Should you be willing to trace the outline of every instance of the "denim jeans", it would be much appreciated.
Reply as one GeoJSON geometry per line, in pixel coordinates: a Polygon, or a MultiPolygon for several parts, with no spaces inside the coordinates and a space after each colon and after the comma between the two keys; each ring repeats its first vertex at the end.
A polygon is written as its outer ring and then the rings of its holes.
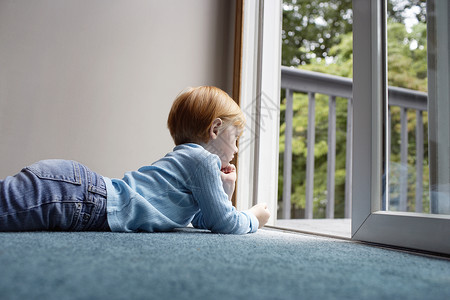
{"type": "Polygon", "coordinates": [[[109,231],[106,212],[106,188],[102,177],[90,170],[85,166],[77,162],[65,160],[44,160],[27,167],[14,176],[9,176],[0,182],[0,231],[24,231],[47,230],[72,231],[109,231]]]}

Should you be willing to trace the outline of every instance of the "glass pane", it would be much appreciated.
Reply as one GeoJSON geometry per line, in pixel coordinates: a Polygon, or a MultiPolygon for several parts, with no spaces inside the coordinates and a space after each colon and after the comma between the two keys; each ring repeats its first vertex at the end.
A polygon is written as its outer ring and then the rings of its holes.
{"type": "Polygon", "coordinates": [[[388,4],[387,37],[388,90],[387,143],[388,170],[387,183],[388,193],[385,193],[384,209],[392,211],[450,214],[449,195],[450,170],[449,159],[449,112],[449,59],[448,5],[447,1],[391,0],[388,4]]]}
{"type": "Polygon", "coordinates": [[[430,143],[429,141],[430,157],[430,191],[431,213],[450,214],[450,162],[449,158],[450,152],[450,124],[449,120],[450,112],[450,89],[449,91],[450,56],[448,51],[449,47],[449,26],[450,4],[446,1],[436,1],[432,0],[429,5],[430,16],[429,17],[429,38],[430,50],[428,55],[429,59],[429,101],[428,105],[430,120],[429,129],[430,143]]]}

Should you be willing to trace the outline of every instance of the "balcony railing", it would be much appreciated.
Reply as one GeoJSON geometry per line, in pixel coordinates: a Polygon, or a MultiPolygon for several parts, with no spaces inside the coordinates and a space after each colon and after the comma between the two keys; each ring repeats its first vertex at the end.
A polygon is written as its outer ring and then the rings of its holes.
{"type": "MultiPolygon", "coordinates": [[[[307,141],[306,176],[306,186],[305,219],[313,218],[314,161],[315,129],[315,94],[329,95],[328,135],[327,174],[327,193],[326,218],[334,218],[335,196],[336,132],[336,97],[341,97],[347,99],[347,124],[346,157],[345,207],[344,212],[345,218],[351,218],[352,184],[353,104],[352,93],[352,79],[281,66],[281,88],[286,90],[285,131],[285,144],[283,178],[282,219],[290,219],[291,215],[292,156],[293,116],[293,93],[298,92],[308,94],[308,118],[307,141]]],[[[425,93],[397,87],[388,87],[388,106],[400,106],[401,141],[400,148],[401,165],[407,165],[408,149],[407,110],[412,109],[416,111],[416,211],[421,213],[422,207],[423,182],[422,184],[424,144],[423,127],[423,111],[427,111],[427,94],[425,93]]],[[[407,200],[407,172],[402,172],[400,180],[400,196],[398,209],[406,212],[407,200]]],[[[391,119],[389,115],[389,123],[391,119]]]]}

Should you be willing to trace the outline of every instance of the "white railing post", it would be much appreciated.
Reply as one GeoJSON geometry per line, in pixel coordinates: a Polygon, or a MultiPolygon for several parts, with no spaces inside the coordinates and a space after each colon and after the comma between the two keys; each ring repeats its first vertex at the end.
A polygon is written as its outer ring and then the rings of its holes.
{"type": "Polygon", "coordinates": [[[347,110],[347,124],[346,147],[346,172],[345,195],[345,207],[344,218],[351,218],[351,213],[352,191],[352,164],[353,134],[353,99],[348,97],[347,110]]]}
{"type": "Polygon", "coordinates": [[[283,202],[282,213],[283,219],[291,219],[291,200],[292,166],[292,147],[293,125],[293,93],[291,89],[286,89],[286,99],[285,122],[285,148],[284,153],[283,176],[283,202]]]}
{"type": "Polygon", "coordinates": [[[407,211],[407,193],[408,185],[407,187],[408,166],[407,162],[408,154],[408,139],[407,116],[407,109],[401,106],[400,111],[401,133],[401,138],[400,153],[401,157],[400,178],[400,194],[399,205],[398,210],[402,212],[407,211]]]}
{"type": "Polygon", "coordinates": [[[315,156],[314,158],[315,135],[315,93],[308,93],[309,102],[308,107],[308,118],[307,141],[307,153],[306,176],[306,191],[305,214],[305,219],[313,219],[313,200],[314,178],[314,164],[315,156]]]}
{"type": "Polygon", "coordinates": [[[336,149],[336,96],[329,96],[329,103],[328,126],[328,142],[327,165],[327,197],[326,214],[326,218],[334,218],[335,196],[335,171],[336,149]]]}
{"type": "Polygon", "coordinates": [[[423,165],[424,147],[423,120],[422,111],[416,109],[416,195],[415,212],[422,212],[423,210],[423,165]]]}

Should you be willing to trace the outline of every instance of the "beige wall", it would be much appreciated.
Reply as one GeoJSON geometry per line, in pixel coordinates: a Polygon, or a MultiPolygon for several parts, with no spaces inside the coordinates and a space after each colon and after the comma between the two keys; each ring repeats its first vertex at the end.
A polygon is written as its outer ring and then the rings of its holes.
{"type": "Polygon", "coordinates": [[[86,164],[93,170],[110,177],[121,177],[124,172],[152,162],[172,150],[173,144],[166,126],[166,120],[172,101],[180,91],[189,86],[217,85],[231,94],[234,21],[234,1],[220,0],[160,1],[134,0],[38,0],[34,1],[0,0],[0,178],[13,174],[26,165],[44,158],[63,158],[77,160],[86,164]]]}

